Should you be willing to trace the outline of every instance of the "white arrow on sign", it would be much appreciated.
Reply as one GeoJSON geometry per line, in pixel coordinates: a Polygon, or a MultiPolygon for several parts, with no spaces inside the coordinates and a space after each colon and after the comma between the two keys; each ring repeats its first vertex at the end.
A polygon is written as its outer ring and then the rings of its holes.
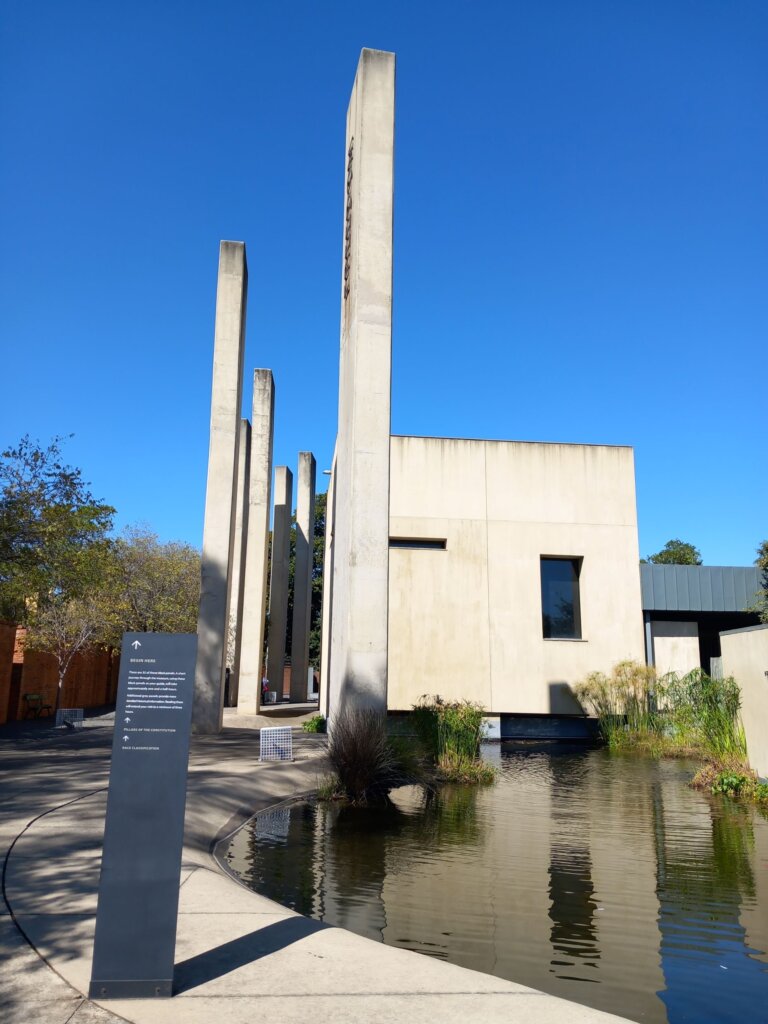
{"type": "Polygon", "coordinates": [[[137,640],[130,645],[135,649],[136,649],[143,645],[137,640]]]}

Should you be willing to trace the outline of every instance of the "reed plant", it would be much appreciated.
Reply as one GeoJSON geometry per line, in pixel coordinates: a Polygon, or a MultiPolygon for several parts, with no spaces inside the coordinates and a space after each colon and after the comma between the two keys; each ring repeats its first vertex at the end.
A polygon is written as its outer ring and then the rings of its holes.
{"type": "Polygon", "coordinates": [[[447,701],[439,696],[423,695],[413,707],[412,720],[427,755],[435,764],[440,778],[445,781],[468,783],[489,783],[495,779],[495,768],[480,757],[480,746],[483,734],[484,709],[481,704],[465,700],[459,701],[447,701]]]}
{"type": "Polygon", "coordinates": [[[700,669],[696,669],[683,676],[669,674],[660,681],[660,691],[663,703],[680,737],[689,739],[700,744],[708,755],[717,758],[746,758],[746,740],[739,714],[741,703],[739,686],[732,677],[721,679],[710,677],[700,669]]]}
{"type": "Polygon", "coordinates": [[[575,687],[575,694],[582,707],[598,719],[601,735],[610,750],[635,745],[640,741],[658,737],[662,728],[657,705],[657,680],[653,668],[628,660],[616,664],[609,675],[602,672],[592,672],[575,687]]]}
{"type": "Polygon", "coordinates": [[[682,676],[671,673],[659,679],[652,667],[629,661],[622,661],[608,674],[593,672],[575,687],[575,693],[583,707],[598,718],[601,734],[609,748],[615,750],[635,748],[657,756],[697,755],[715,759],[734,758],[744,761],[746,757],[745,736],[739,717],[740,701],[739,687],[733,678],[715,679],[698,669],[682,676]]]}

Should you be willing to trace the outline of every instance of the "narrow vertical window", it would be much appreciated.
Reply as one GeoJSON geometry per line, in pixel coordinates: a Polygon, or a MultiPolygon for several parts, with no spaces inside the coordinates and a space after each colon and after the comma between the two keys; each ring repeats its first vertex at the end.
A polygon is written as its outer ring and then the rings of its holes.
{"type": "Polygon", "coordinates": [[[581,639],[581,625],[579,581],[582,558],[561,558],[549,557],[541,557],[541,582],[543,637],[547,639],[581,639]]]}

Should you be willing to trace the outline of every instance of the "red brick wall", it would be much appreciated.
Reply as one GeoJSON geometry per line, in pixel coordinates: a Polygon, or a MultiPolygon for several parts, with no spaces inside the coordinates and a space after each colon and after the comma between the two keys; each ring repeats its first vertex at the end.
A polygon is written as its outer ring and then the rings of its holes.
{"type": "MultiPolygon", "coordinates": [[[[27,708],[22,698],[25,693],[41,694],[44,702],[55,707],[58,684],[58,665],[54,654],[24,650],[25,629],[0,626],[0,725],[7,717],[11,666],[13,662],[23,664],[22,677],[16,717],[22,719],[27,708]],[[6,630],[15,634],[15,645],[8,637],[6,630]]],[[[119,655],[107,650],[95,649],[74,655],[63,684],[60,706],[67,708],[90,708],[115,702],[119,664],[119,655]]]]}
{"type": "Polygon", "coordinates": [[[7,721],[7,713],[10,690],[16,632],[16,625],[0,624],[0,725],[7,721]]]}

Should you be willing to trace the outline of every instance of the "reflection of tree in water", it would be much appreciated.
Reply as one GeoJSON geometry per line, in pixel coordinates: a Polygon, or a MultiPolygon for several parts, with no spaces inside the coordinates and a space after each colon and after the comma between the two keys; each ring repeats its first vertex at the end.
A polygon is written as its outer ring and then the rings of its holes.
{"type": "Polygon", "coordinates": [[[476,786],[455,786],[443,786],[435,792],[427,793],[424,799],[424,813],[417,821],[419,834],[416,838],[424,842],[455,845],[462,844],[476,844],[481,838],[481,827],[478,821],[477,808],[478,790],[476,786]]]}
{"type": "Polygon", "coordinates": [[[596,969],[600,958],[594,919],[596,908],[588,834],[589,824],[584,810],[588,805],[586,791],[588,772],[586,759],[554,756],[551,761],[552,796],[551,801],[552,831],[550,841],[549,895],[551,902],[549,913],[551,919],[550,940],[553,952],[550,971],[560,978],[576,981],[597,982],[597,978],[583,973],[582,968],[596,969]]]}
{"type": "Polygon", "coordinates": [[[752,863],[754,848],[753,819],[751,809],[732,802],[718,799],[710,799],[711,825],[710,842],[693,843],[688,833],[667,833],[661,784],[655,783],[653,787],[654,821],[656,835],[658,892],[660,899],[673,902],[679,911],[707,906],[722,920],[737,920],[742,897],[754,897],[755,885],[752,863]]]}
{"type": "Polygon", "coordinates": [[[686,818],[664,807],[662,785],[654,785],[654,821],[656,840],[661,957],[666,989],[657,994],[666,1006],[670,1021],[696,1020],[735,1024],[754,1019],[754,985],[763,983],[765,966],[753,958],[740,917],[743,904],[755,898],[753,811],[724,798],[710,798],[692,793],[688,815],[693,807],[700,815],[704,809],[699,801],[707,801],[712,830],[691,829],[686,818]]]}

